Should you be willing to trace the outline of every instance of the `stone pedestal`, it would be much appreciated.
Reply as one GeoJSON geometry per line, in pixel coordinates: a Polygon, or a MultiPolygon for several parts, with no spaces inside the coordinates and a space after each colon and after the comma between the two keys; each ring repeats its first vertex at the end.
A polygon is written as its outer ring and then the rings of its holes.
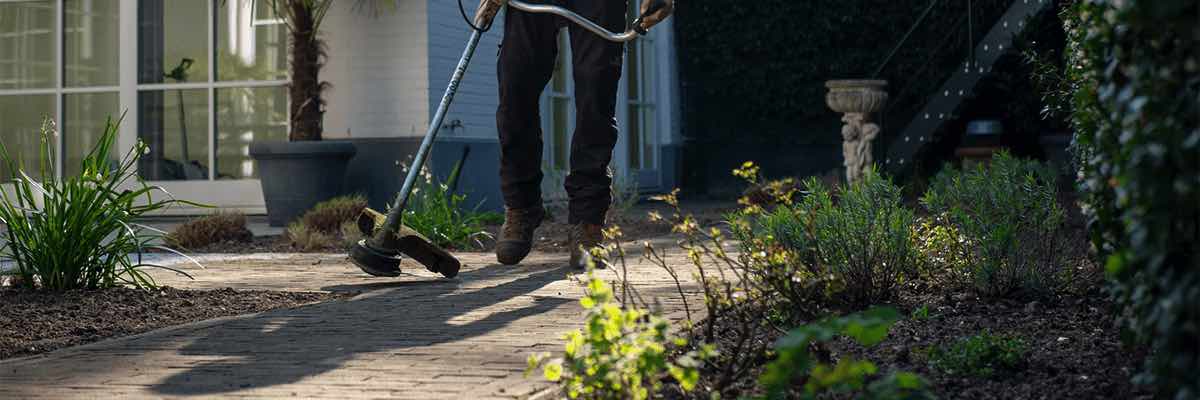
{"type": "Polygon", "coordinates": [[[826,101],[831,110],[844,114],[842,120],[844,124],[841,131],[843,139],[843,152],[847,183],[853,183],[858,181],[867,167],[873,163],[872,142],[879,134],[881,129],[874,118],[874,114],[882,109],[888,98],[888,94],[883,90],[888,82],[881,80],[833,80],[826,83],[828,90],[826,101]]]}

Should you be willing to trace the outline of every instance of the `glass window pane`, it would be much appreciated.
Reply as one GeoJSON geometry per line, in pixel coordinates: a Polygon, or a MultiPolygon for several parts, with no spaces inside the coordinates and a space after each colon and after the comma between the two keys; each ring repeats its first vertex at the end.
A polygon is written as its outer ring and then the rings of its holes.
{"type": "Polygon", "coordinates": [[[86,86],[114,86],[118,85],[119,29],[119,0],[64,0],[64,74],[65,86],[73,87],[86,86]]]}
{"type": "Polygon", "coordinates": [[[569,99],[561,97],[552,97],[552,123],[551,130],[552,128],[553,164],[556,169],[567,169],[569,160],[568,125],[568,113],[569,99]]]}
{"type": "MultiPolygon", "coordinates": [[[[64,94],[64,108],[61,128],[63,136],[64,153],[63,176],[73,176],[78,174],[81,168],[82,158],[93,149],[105,131],[108,120],[111,116],[114,123],[120,118],[118,109],[119,101],[118,92],[106,93],[64,94]]],[[[118,149],[114,148],[110,160],[115,164],[119,158],[118,149]]]]}
{"type": "Polygon", "coordinates": [[[139,27],[138,31],[139,51],[139,83],[204,82],[208,80],[208,39],[206,35],[208,31],[208,1],[150,0],[140,0],[138,9],[139,27]]]}
{"type": "Polygon", "coordinates": [[[140,139],[149,146],[149,154],[142,157],[139,167],[140,176],[148,180],[205,180],[208,176],[208,143],[207,136],[209,120],[206,89],[144,91],[139,93],[138,131],[140,139]]]}
{"type": "MultiPolygon", "coordinates": [[[[0,96],[0,139],[9,154],[28,175],[35,177],[39,176],[39,152],[41,141],[41,129],[44,118],[55,118],[55,112],[54,95],[17,95],[13,96],[0,96]]],[[[7,184],[15,175],[14,171],[9,170],[7,163],[0,163],[0,179],[7,184]]]]}
{"type": "Polygon", "coordinates": [[[217,79],[229,81],[258,80],[278,80],[287,78],[287,35],[285,25],[275,19],[272,11],[265,1],[235,0],[227,0],[219,4],[217,11],[217,26],[216,30],[218,49],[217,79]],[[254,4],[258,4],[257,11],[254,4]]]}
{"type": "Polygon", "coordinates": [[[647,41],[638,44],[642,51],[641,58],[641,81],[645,83],[641,89],[642,91],[640,99],[644,102],[651,103],[655,102],[654,91],[656,79],[654,79],[657,69],[655,48],[652,42],[647,41]]]}
{"type": "Polygon", "coordinates": [[[635,104],[630,103],[627,109],[627,126],[629,130],[627,134],[629,169],[637,169],[641,168],[641,164],[642,136],[640,122],[639,107],[635,104]]]}
{"type": "Polygon", "coordinates": [[[56,49],[56,9],[55,2],[51,0],[40,1],[0,2],[0,89],[52,88],[56,86],[55,66],[57,62],[56,49]]]}
{"type": "Polygon", "coordinates": [[[217,112],[217,152],[216,157],[217,179],[251,179],[259,177],[253,161],[249,155],[249,146],[252,141],[273,140],[287,140],[288,128],[287,90],[283,87],[264,87],[262,88],[226,88],[216,90],[217,112]]]}
{"type": "Polygon", "coordinates": [[[642,144],[643,142],[643,161],[641,167],[647,169],[651,169],[655,167],[655,151],[656,117],[655,108],[652,106],[644,106],[639,108],[643,110],[642,119],[645,127],[641,130],[643,137],[642,144]]]}
{"type": "Polygon", "coordinates": [[[627,63],[625,73],[627,77],[627,98],[635,101],[639,99],[640,91],[641,71],[637,68],[641,65],[638,63],[640,46],[636,40],[627,44],[628,48],[627,55],[627,63]]]}

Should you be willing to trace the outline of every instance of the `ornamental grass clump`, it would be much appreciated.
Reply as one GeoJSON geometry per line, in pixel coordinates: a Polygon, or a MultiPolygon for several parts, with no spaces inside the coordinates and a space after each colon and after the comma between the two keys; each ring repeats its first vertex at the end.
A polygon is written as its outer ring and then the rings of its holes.
{"type": "Polygon", "coordinates": [[[286,230],[285,235],[292,247],[302,251],[314,251],[334,249],[351,246],[362,238],[355,223],[357,218],[368,205],[365,197],[358,195],[336,197],[317,204],[300,218],[289,225],[286,230]]]}
{"type": "Polygon", "coordinates": [[[252,241],[253,233],[248,229],[245,215],[237,212],[221,212],[214,214],[190,220],[176,228],[163,239],[170,246],[185,249],[200,249],[213,244],[229,242],[244,243],[252,241]]]}
{"type": "Polygon", "coordinates": [[[6,243],[0,247],[0,259],[9,259],[15,266],[14,273],[26,284],[50,290],[91,289],[125,285],[141,288],[154,288],[156,283],[143,269],[149,267],[171,269],[142,261],[142,254],[146,249],[175,250],[151,244],[160,240],[163,233],[133,222],[144,215],[179,203],[200,205],[174,199],[160,188],[144,184],[137,175],[138,160],[149,148],[140,141],[118,161],[111,160],[117,138],[118,124],[110,120],[98,142],[83,159],[79,175],[57,178],[54,169],[56,157],[54,145],[57,132],[53,123],[47,119],[42,128],[36,177],[21,168],[0,142],[0,159],[14,176],[11,190],[0,190],[0,223],[6,226],[6,243]]]}

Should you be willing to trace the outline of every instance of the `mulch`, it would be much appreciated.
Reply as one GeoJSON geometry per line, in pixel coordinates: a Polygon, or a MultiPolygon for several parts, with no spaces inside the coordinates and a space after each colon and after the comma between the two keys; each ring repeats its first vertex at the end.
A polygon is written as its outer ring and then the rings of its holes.
{"type": "MultiPolygon", "coordinates": [[[[1131,382],[1148,354],[1144,350],[1123,346],[1110,300],[1103,294],[1097,292],[1078,296],[1064,297],[1053,303],[1000,301],[957,295],[904,296],[894,307],[906,316],[891,327],[887,338],[876,346],[865,348],[844,337],[826,344],[820,350],[832,363],[844,356],[876,363],[881,375],[897,370],[917,373],[926,379],[935,395],[942,399],[1149,399],[1153,396],[1146,388],[1136,386],[1131,382]],[[1023,365],[1017,370],[999,371],[986,378],[950,375],[931,367],[924,353],[933,346],[945,345],[982,332],[1019,337],[1026,345],[1027,350],[1023,365]],[[915,319],[907,316],[921,306],[928,307],[931,316],[927,319],[915,319]]],[[[761,394],[756,381],[768,359],[764,357],[757,366],[731,385],[722,397],[761,394]]],[[[715,381],[702,382],[696,392],[683,394],[676,385],[668,385],[661,394],[668,398],[708,399],[707,390],[715,387],[715,381]]],[[[727,334],[717,334],[718,349],[733,349],[735,337],[727,334]]],[[[755,337],[756,342],[773,343],[783,334],[769,331],[755,337]]],[[[711,372],[725,367],[719,360],[702,378],[716,379],[711,372]]],[[[719,323],[716,332],[733,332],[739,327],[719,323]]]]}
{"type": "Polygon", "coordinates": [[[62,292],[38,291],[22,288],[0,287],[0,304],[4,305],[0,317],[0,359],[33,355],[110,338],[139,334],[161,328],[215,318],[261,312],[274,309],[294,307],[341,298],[346,294],[257,291],[225,289],[207,291],[174,289],[169,287],[146,291],[128,288],[116,288],[93,290],[75,290],[62,292]]]}
{"type": "Polygon", "coordinates": [[[1146,355],[1144,351],[1125,347],[1122,343],[1112,304],[1099,292],[1082,296],[1062,298],[1054,303],[997,301],[957,296],[946,298],[942,296],[910,299],[909,311],[923,304],[932,312],[928,320],[905,319],[894,324],[887,339],[875,347],[864,349],[847,341],[841,341],[831,346],[842,354],[872,360],[881,366],[880,371],[895,369],[916,372],[927,378],[939,397],[945,399],[1128,399],[1151,397],[1143,388],[1136,387],[1131,383],[1146,355]],[[943,345],[982,332],[1019,337],[1026,345],[1027,351],[1023,367],[1013,371],[998,371],[988,378],[952,376],[930,367],[923,351],[935,345],[943,345]]]}

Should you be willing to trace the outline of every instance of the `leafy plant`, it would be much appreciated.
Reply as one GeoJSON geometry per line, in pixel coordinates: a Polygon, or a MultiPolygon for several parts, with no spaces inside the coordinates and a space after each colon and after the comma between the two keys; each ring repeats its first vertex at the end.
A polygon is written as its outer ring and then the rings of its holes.
{"type": "Polygon", "coordinates": [[[913,237],[918,255],[918,268],[920,276],[926,281],[941,287],[955,289],[964,283],[970,281],[970,261],[968,252],[964,247],[969,245],[966,239],[953,225],[947,223],[944,217],[935,216],[919,219],[913,230],[913,237]]]}
{"type": "Polygon", "coordinates": [[[586,311],[585,329],[574,330],[564,336],[566,343],[563,357],[551,359],[545,354],[528,357],[527,375],[541,367],[545,380],[558,383],[567,397],[590,399],[647,399],[659,389],[665,376],[671,376],[685,390],[692,390],[699,379],[699,369],[703,360],[711,356],[714,350],[707,346],[673,357],[671,353],[672,346],[681,347],[688,345],[688,340],[670,334],[669,322],[660,316],[639,308],[621,308],[615,300],[612,286],[592,274],[589,269],[586,294],[579,302],[586,311]]]}
{"type": "Polygon", "coordinates": [[[1139,381],[1157,386],[1161,398],[1189,399],[1200,396],[1200,382],[1196,375],[1200,362],[1200,261],[1200,112],[1200,73],[1200,39],[1195,18],[1200,11],[1200,4],[1187,0],[1081,0],[1075,2],[1062,13],[1068,36],[1066,68],[1051,75],[1048,98],[1060,100],[1060,109],[1070,114],[1075,134],[1074,145],[1090,234],[1113,283],[1111,289],[1122,309],[1123,322],[1138,342],[1152,346],[1154,353],[1139,381]]]}
{"type": "Polygon", "coordinates": [[[906,372],[894,372],[867,385],[867,379],[877,374],[878,370],[873,362],[843,358],[833,365],[817,360],[809,349],[815,344],[828,342],[844,334],[867,348],[876,345],[886,337],[891,325],[899,318],[899,314],[892,308],[875,308],[856,314],[830,318],[794,329],[776,343],[776,359],[767,365],[765,371],[760,377],[760,384],[767,390],[766,399],[788,398],[788,393],[799,378],[803,378],[798,397],[802,399],[815,399],[822,395],[861,392],[857,398],[872,399],[929,399],[934,397],[926,389],[928,385],[923,378],[915,374],[906,372]]]}
{"type": "Polygon", "coordinates": [[[160,188],[144,184],[137,175],[137,159],[148,150],[140,141],[113,166],[109,159],[118,137],[117,123],[109,120],[98,142],[82,160],[79,175],[59,178],[55,174],[56,155],[53,149],[57,132],[52,121],[47,119],[42,126],[37,178],[19,168],[4,144],[0,142],[0,158],[17,177],[12,182],[12,192],[0,189],[0,223],[6,227],[7,242],[0,246],[0,257],[13,260],[19,280],[51,290],[110,287],[125,284],[140,288],[154,288],[154,280],[142,269],[161,268],[183,273],[166,267],[143,262],[140,255],[147,249],[175,250],[153,244],[163,233],[133,222],[146,214],[178,204],[200,205],[171,198],[160,188]]]}
{"type": "Polygon", "coordinates": [[[922,305],[921,307],[914,309],[910,315],[911,319],[919,321],[923,321],[928,320],[934,317],[928,305],[922,305]]]}
{"type": "Polygon", "coordinates": [[[1004,370],[1011,371],[1020,367],[1024,362],[1024,357],[1028,350],[1024,341],[1018,337],[994,335],[989,332],[984,332],[945,345],[935,346],[928,350],[927,356],[930,366],[951,375],[966,375],[984,378],[992,376],[997,372],[1004,370]]]}
{"type": "MultiPolygon", "coordinates": [[[[781,264],[750,270],[751,276],[788,293],[801,291],[793,301],[810,296],[811,288],[796,285],[812,276],[832,275],[835,279],[831,288],[841,298],[850,304],[859,307],[886,301],[895,297],[900,284],[916,273],[917,253],[910,237],[915,218],[912,212],[903,206],[900,189],[873,170],[867,172],[861,181],[839,189],[836,197],[815,177],[805,182],[805,196],[795,203],[790,198],[797,192],[786,182],[777,183],[782,191],[766,190],[783,197],[773,212],[758,212],[755,205],[731,222],[739,239],[755,247],[755,237],[766,236],[766,240],[784,247],[786,257],[781,264]]],[[[744,171],[743,176],[754,176],[758,172],[744,171]]]]}
{"type": "Polygon", "coordinates": [[[970,260],[968,277],[975,291],[991,297],[1016,296],[1045,297],[1063,288],[1068,278],[1065,257],[1064,212],[1057,202],[1056,173],[1034,161],[1017,159],[1001,151],[987,166],[980,164],[966,171],[948,167],[936,177],[921,201],[934,214],[963,238],[941,241],[950,247],[938,250],[952,261],[970,260]]]}
{"type": "MultiPolygon", "coordinates": [[[[455,166],[445,182],[435,182],[432,174],[424,167],[402,216],[403,223],[433,241],[436,246],[456,249],[483,248],[482,240],[491,237],[485,229],[485,224],[503,218],[489,212],[478,212],[478,205],[473,209],[465,209],[466,195],[450,192],[461,171],[461,164],[455,166]]],[[[404,164],[403,169],[407,172],[408,166],[404,164]]]]}
{"type": "Polygon", "coordinates": [[[198,218],[192,219],[177,227],[164,238],[165,243],[170,246],[188,249],[198,249],[212,244],[230,241],[239,242],[248,242],[252,240],[254,234],[246,227],[246,218],[244,214],[233,212],[218,212],[218,213],[198,218]]]}

